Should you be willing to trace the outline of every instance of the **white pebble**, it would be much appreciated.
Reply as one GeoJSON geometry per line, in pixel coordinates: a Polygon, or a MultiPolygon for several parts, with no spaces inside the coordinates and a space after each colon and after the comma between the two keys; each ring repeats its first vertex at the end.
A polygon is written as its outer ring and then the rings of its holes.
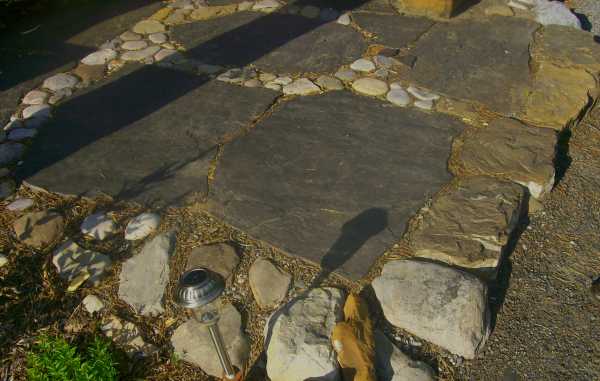
{"type": "Polygon", "coordinates": [[[407,90],[410,94],[411,94],[416,98],[423,101],[431,101],[436,100],[440,98],[440,96],[436,94],[426,90],[417,87],[411,86],[409,86],[407,90]]]}
{"type": "Polygon", "coordinates": [[[431,100],[416,100],[414,103],[415,107],[426,110],[431,110],[433,107],[433,101],[431,100]]]}
{"type": "Polygon", "coordinates": [[[131,220],[126,227],[125,232],[125,240],[138,240],[142,239],[146,237],[152,233],[158,228],[160,221],[160,215],[153,213],[142,213],[131,220]]]}
{"type": "Polygon", "coordinates": [[[348,13],[344,13],[338,18],[336,22],[339,24],[344,25],[349,25],[351,21],[350,14],[348,13]]]}
{"type": "Polygon", "coordinates": [[[109,49],[104,49],[97,51],[88,55],[80,61],[86,65],[104,65],[118,56],[115,50],[109,49]]]}
{"type": "Polygon", "coordinates": [[[89,294],[91,295],[87,295],[83,300],[82,303],[84,307],[88,313],[92,314],[101,310],[104,308],[104,303],[97,296],[93,295],[89,294]]]}
{"type": "Polygon", "coordinates": [[[109,236],[115,233],[117,227],[112,218],[103,213],[95,213],[85,218],[81,225],[81,229],[82,233],[86,235],[94,238],[99,240],[103,240],[109,236]]]}
{"type": "Polygon", "coordinates": [[[45,92],[38,90],[32,90],[25,95],[22,101],[23,104],[30,105],[38,105],[43,104],[48,96],[49,95],[45,92]]]}
{"type": "Polygon", "coordinates": [[[289,84],[292,83],[292,78],[285,76],[281,77],[279,77],[274,80],[273,82],[280,85],[284,86],[289,84]]]}
{"type": "Polygon", "coordinates": [[[393,104],[398,106],[403,107],[407,106],[410,102],[411,101],[410,97],[407,92],[402,89],[393,89],[387,93],[386,99],[393,104]]]}
{"type": "Polygon", "coordinates": [[[374,70],[375,70],[375,66],[373,62],[368,59],[362,58],[353,62],[350,66],[351,69],[356,71],[363,72],[370,72],[374,70]]]}

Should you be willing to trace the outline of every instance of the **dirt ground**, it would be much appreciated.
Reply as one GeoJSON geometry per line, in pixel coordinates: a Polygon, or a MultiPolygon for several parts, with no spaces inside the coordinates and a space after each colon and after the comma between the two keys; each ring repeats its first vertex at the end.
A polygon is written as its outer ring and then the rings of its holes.
{"type": "Polygon", "coordinates": [[[462,378],[476,380],[600,380],[600,303],[590,292],[591,283],[600,273],[600,109],[596,106],[581,124],[572,129],[570,138],[564,137],[564,148],[568,148],[570,165],[549,197],[543,201],[543,209],[530,216],[530,220],[504,270],[508,280],[508,288],[493,331],[482,356],[464,368],[462,378]]]}

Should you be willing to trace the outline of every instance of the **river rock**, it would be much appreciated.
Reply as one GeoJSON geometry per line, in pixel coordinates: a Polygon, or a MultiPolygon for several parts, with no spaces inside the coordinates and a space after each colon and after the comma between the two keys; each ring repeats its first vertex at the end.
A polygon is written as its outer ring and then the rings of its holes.
{"type": "Polygon", "coordinates": [[[124,41],[132,41],[141,40],[142,38],[142,36],[140,34],[129,31],[126,31],[120,35],[120,39],[124,41]]]}
{"type": "Polygon", "coordinates": [[[356,91],[363,94],[373,96],[377,96],[384,95],[388,91],[388,87],[387,83],[381,80],[376,79],[372,78],[362,78],[357,80],[352,83],[352,88],[356,91]]]}
{"type": "Polygon", "coordinates": [[[398,260],[385,263],[381,275],[373,281],[372,285],[387,320],[392,324],[444,348],[453,353],[469,359],[473,359],[482,348],[489,334],[489,311],[487,307],[487,287],[476,277],[465,272],[433,263],[408,260],[398,260]]]}
{"type": "Polygon", "coordinates": [[[320,92],[320,88],[307,78],[301,78],[296,80],[290,84],[283,87],[283,93],[287,95],[308,95],[318,93],[320,92]]]}
{"type": "Polygon", "coordinates": [[[290,287],[292,276],[277,267],[269,260],[258,258],[252,265],[249,270],[249,283],[254,296],[257,302],[260,307],[267,307],[277,305],[285,298],[290,287]]]}
{"type": "Polygon", "coordinates": [[[393,104],[402,107],[404,107],[411,103],[411,99],[410,97],[406,91],[400,88],[401,89],[393,89],[388,92],[386,96],[386,99],[393,104]]]}
{"type": "Polygon", "coordinates": [[[121,58],[125,61],[141,61],[152,56],[160,50],[160,46],[150,46],[144,49],[135,51],[128,51],[122,54],[121,58]]]}
{"type": "Polygon", "coordinates": [[[85,218],[80,227],[83,234],[92,238],[99,240],[103,240],[109,236],[113,235],[117,231],[117,226],[111,217],[103,213],[95,213],[85,218]]]}
{"type": "Polygon", "coordinates": [[[48,96],[46,92],[38,90],[32,90],[25,95],[22,101],[23,104],[30,105],[39,105],[44,103],[48,96]]]}
{"type": "Polygon", "coordinates": [[[58,275],[69,283],[79,277],[86,274],[88,284],[97,285],[104,274],[110,267],[112,263],[108,256],[94,251],[83,248],[74,242],[69,240],[58,247],[53,254],[52,261],[57,271],[58,275]]]}
{"type": "Polygon", "coordinates": [[[43,87],[48,89],[52,91],[56,91],[67,88],[71,88],[75,86],[79,82],[77,78],[69,74],[64,73],[60,73],[46,79],[43,83],[43,87]]]}
{"type": "Polygon", "coordinates": [[[336,358],[336,353],[331,343],[330,338],[336,323],[343,320],[343,313],[344,295],[341,290],[333,288],[317,288],[310,291],[305,295],[291,301],[272,314],[267,324],[265,336],[265,343],[267,358],[267,374],[271,381],[303,381],[311,379],[326,381],[339,380],[341,375],[336,358]]]}
{"type": "Polygon", "coordinates": [[[341,81],[333,77],[329,76],[321,76],[316,80],[316,84],[325,90],[340,90],[344,89],[344,87],[341,81]]]}
{"type": "Polygon", "coordinates": [[[557,140],[557,134],[552,130],[527,126],[513,119],[499,118],[491,122],[488,127],[474,130],[472,134],[467,134],[459,149],[459,161],[462,171],[472,174],[485,174],[505,178],[527,187],[532,196],[539,199],[552,190],[555,178],[555,169],[554,164],[557,140]]]}
{"type": "Polygon", "coordinates": [[[525,191],[523,187],[514,183],[483,176],[462,179],[449,189],[437,195],[430,206],[422,209],[416,228],[412,234],[411,243],[417,257],[428,258],[467,268],[477,269],[494,278],[500,259],[512,233],[516,227],[522,214],[525,198],[525,191]]]}
{"type": "Polygon", "coordinates": [[[127,240],[138,240],[143,239],[149,235],[156,231],[160,223],[160,216],[155,213],[142,213],[131,220],[126,226],[124,238],[127,240]]]}
{"type": "MultiPolygon", "coordinates": [[[[178,327],[173,334],[171,340],[175,353],[183,360],[193,364],[199,367],[210,376],[220,378],[223,376],[223,371],[213,345],[210,335],[205,327],[193,319],[190,319],[178,327]]],[[[232,304],[226,304],[221,310],[218,325],[228,354],[233,365],[240,369],[242,368],[248,358],[250,350],[249,342],[242,328],[241,315],[232,304]]]]}
{"type": "Polygon", "coordinates": [[[41,249],[55,242],[62,236],[64,229],[64,219],[60,214],[51,211],[29,212],[13,222],[13,228],[17,238],[26,245],[37,249],[41,249]]]}
{"type": "Polygon", "coordinates": [[[0,268],[8,264],[9,260],[6,255],[2,254],[0,254],[0,268]]]}
{"type": "Polygon", "coordinates": [[[190,15],[191,19],[198,21],[207,20],[213,18],[225,16],[230,14],[236,12],[237,8],[237,4],[226,4],[228,5],[212,6],[203,6],[193,11],[190,15]]]}
{"type": "Polygon", "coordinates": [[[165,27],[160,21],[155,20],[147,19],[149,20],[144,20],[137,23],[132,29],[133,33],[144,34],[150,34],[157,33],[165,31],[165,27]]]}
{"type": "Polygon", "coordinates": [[[371,60],[363,58],[360,58],[352,63],[350,66],[351,69],[356,71],[363,72],[370,72],[376,69],[375,65],[371,60]]]}
{"type": "Polygon", "coordinates": [[[169,260],[173,253],[175,246],[175,237],[173,233],[164,233],[157,236],[145,244],[140,253],[133,256],[123,263],[120,277],[118,294],[120,299],[131,305],[140,315],[153,316],[164,313],[163,300],[165,288],[169,280],[169,260]]]}
{"type": "Polygon", "coordinates": [[[139,41],[130,41],[124,42],[121,46],[122,49],[131,51],[140,50],[145,48],[149,45],[146,41],[142,40],[137,40],[139,41]]]}
{"type": "Polygon", "coordinates": [[[117,57],[116,51],[112,49],[104,49],[97,51],[88,55],[81,60],[81,63],[88,65],[104,65],[117,57]]]}
{"type": "Polygon", "coordinates": [[[32,105],[25,108],[22,112],[22,117],[25,119],[31,118],[48,119],[50,116],[50,106],[43,104],[39,104],[37,105],[32,105]]]}
{"type": "Polygon", "coordinates": [[[101,311],[104,307],[104,303],[97,296],[90,294],[85,297],[82,302],[83,306],[88,313],[92,314],[96,312],[101,311]]]}

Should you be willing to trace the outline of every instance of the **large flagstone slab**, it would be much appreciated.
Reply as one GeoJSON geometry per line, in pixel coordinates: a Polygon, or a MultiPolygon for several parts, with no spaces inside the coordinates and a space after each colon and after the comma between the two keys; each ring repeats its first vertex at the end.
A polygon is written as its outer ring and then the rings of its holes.
{"type": "Polygon", "coordinates": [[[362,28],[376,35],[375,41],[380,44],[392,47],[399,48],[404,47],[415,41],[433,25],[434,21],[425,17],[409,16],[395,14],[385,15],[387,14],[364,13],[353,13],[353,20],[362,28]]]}
{"type": "Polygon", "coordinates": [[[530,77],[529,58],[529,46],[533,39],[533,33],[540,26],[533,22],[522,19],[496,16],[480,20],[470,19],[452,23],[439,23],[420,39],[415,49],[410,53],[418,58],[410,75],[415,81],[424,86],[453,98],[477,102],[492,110],[512,117],[521,110],[528,94],[530,77]]]}
{"type": "Polygon", "coordinates": [[[269,117],[260,122],[248,135],[227,145],[218,164],[208,206],[213,213],[253,236],[291,253],[318,263],[327,270],[336,270],[354,279],[364,275],[374,260],[402,236],[409,219],[426,200],[451,179],[446,167],[453,137],[463,129],[462,123],[448,116],[394,107],[378,100],[356,96],[346,92],[332,92],[324,95],[298,98],[284,104],[269,117]]]}
{"type": "Polygon", "coordinates": [[[142,202],[165,204],[178,203],[193,194],[206,192],[208,166],[215,153],[215,145],[227,137],[234,136],[269,107],[277,93],[264,89],[244,89],[169,69],[148,66],[144,67],[132,66],[131,69],[117,73],[107,82],[93,86],[57,107],[50,123],[42,128],[19,172],[21,178],[34,185],[51,191],[68,194],[90,194],[102,192],[118,198],[133,199],[142,202]]]}
{"type": "Polygon", "coordinates": [[[229,67],[239,67],[253,64],[261,70],[279,73],[306,72],[332,72],[343,64],[348,64],[359,58],[366,48],[366,44],[359,32],[351,28],[345,27],[334,22],[325,23],[318,18],[312,19],[296,15],[275,13],[268,15],[252,12],[241,12],[229,16],[177,26],[173,28],[173,39],[183,44],[188,51],[186,55],[208,64],[229,67]]]}

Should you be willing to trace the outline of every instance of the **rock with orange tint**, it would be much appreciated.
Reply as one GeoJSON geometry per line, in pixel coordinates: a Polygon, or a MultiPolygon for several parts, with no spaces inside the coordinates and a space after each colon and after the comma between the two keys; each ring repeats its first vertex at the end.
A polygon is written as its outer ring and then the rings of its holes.
{"type": "Polygon", "coordinates": [[[392,3],[399,11],[433,17],[449,18],[453,16],[456,11],[464,2],[464,0],[397,0],[392,3]]]}

